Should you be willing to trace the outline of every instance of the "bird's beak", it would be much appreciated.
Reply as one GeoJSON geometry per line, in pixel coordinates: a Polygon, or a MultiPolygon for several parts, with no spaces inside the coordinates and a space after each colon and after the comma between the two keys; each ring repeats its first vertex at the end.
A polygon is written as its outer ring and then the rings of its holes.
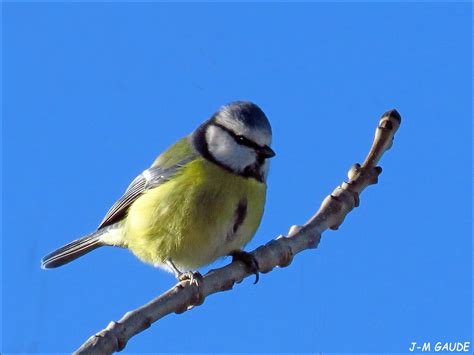
{"type": "Polygon", "coordinates": [[[259,155],[266,159],[269,158],[273,157],[277,154],[268,146],[266,145],[264,146],[259,148],[259,152],[258,150],[259,155]]]}

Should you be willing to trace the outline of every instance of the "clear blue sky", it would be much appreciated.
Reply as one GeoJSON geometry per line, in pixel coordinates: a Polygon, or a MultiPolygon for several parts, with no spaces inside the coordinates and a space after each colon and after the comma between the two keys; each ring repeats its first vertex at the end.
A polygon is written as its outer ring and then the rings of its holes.
{"type": "Polygon", "coordinates": [[[286,232],[291,224],[305,222],[318,208],[321,200],[345,179],[349,166],[364,159],[380,114],[395,107],[404,119],[392,150],[383,157],[380,182],[363,193],[360,207],[352,212],[338,232],[326,232],[318,249],[299,254],[291,266],[262,276],[257,287],[248,279],[232,291],[211,296],[202,306],[184,314],[168,316],[129,342],[127,352],[293,352],[405,352],[412,342],[472,340],[471,137],[471,5],[467,3],[447,4],[413,3],[305,4],[7,3],[3,5],[3,162],[2,353],[71,352],[92,334],[175,284],[172,276],[139,262],[127,250],[102,248],[62,268],[49,271],[40,270],[40,258],[48,252],[94,229],[112,204],[137,174],[149,165],[158,153],[192,130],[222,104],[238,99],[252,100],[263,108],[273,125],[276,157],[272,162],[265,219],[248,250],[286,232]]]}

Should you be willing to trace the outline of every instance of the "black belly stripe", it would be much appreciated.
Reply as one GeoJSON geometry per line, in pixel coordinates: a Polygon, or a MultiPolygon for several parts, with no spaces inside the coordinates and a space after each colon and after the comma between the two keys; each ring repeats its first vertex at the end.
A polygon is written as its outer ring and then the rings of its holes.
{"type": "Polygon", "coordinates": [[[234,226],[233,224],[232,234],[235,234],[243,223],[245,219],[247,212],[247,201],[244,197],[239,203],[236,209],[235,215],[234,226]]]}

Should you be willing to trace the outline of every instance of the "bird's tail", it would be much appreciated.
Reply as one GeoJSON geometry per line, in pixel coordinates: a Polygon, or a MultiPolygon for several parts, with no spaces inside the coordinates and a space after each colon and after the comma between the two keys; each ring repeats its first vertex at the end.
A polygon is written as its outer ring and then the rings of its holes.
{"type": "Polygon", "coordinates": [[[50,253],[43,258],[41,268],[46,269],[55,268],[64,265],[97,248],[106,245],[100,240],[100,236],[106,232],[108,228],[103,228],[79,239],[73,241],[60,248],[57,250],[50,253]]]}

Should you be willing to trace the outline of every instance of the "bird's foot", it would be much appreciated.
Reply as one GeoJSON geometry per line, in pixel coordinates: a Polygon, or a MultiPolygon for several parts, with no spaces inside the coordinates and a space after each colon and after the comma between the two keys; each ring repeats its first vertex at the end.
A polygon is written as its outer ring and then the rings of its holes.
{"type": "Polygon", "coordinates": [[[196,292],[194,300],[192,302],[191,306],[188,307],[188,310],[192,309],[193,307],[201,305],[204,301],[204,297],[202,293],[201,285],[202,283],[203,277],[201,273],[197,271],[188,271],[186,272],[181,272],[177,275],[177,279],[181,282],[189,282],[189,285],[196,287],[196,292]]]}
{"type": "MultiPolygon", "coordinates": [[[[201,305],[204,301],[204,299],[201,288],[201,284],[204,277],[197,271],[189,271],[183,272],[178,269],[171,259],[167,259],[166,262],[167,266],[172,270],[179,282],[188,282],[190,286],[195,286],[197,290],[196,297],[193,303],[188,309],[190,309],[195,306],[201,305]]],[[[181,285],[182,288],[185,285],[181,285]]]]}
{"type": "Polygon", "coordinates": [[[188,271],[184,272],[178,269],[178,268],[170,258],[169,258],[165,260],[166,264],[174,274],[178,281],[189,281],[190,284],[194,284],[199,287],[200,286],[199,284],[203,277],[198,271],[192,272],[194,271],[188,271]]]}
{"type": "Polygon", "coordinates": [[[200,272],[196,271],[188,271],[184,272],[181,272],[176,276],[179,281],[183,282],[188,280],[190,284],[194,284],[195,286],[200,287],[200,284],[203,278],[203,277],[200,272]]]}
{"type": "Polygon", "coordinates": [[[258,283],[259,279],[259,266],[257,261],[253,254],[246,252],[242,250],[236,250],[234,251],[233,251],[228,255],[232,257],[232,262],[236,261],[240,261],[245,264],[249,272],[255,274],[255,279],[254,284],[258,283]]]}

